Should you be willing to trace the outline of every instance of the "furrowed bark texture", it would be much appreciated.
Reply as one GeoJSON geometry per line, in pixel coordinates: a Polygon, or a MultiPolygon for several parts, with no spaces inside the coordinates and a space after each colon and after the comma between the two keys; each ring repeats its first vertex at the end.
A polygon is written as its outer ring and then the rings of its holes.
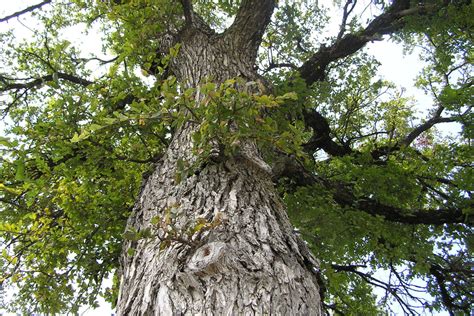
{"type": "MultiPolygon", "coordinates": [[[[251,315],[255,314],[290,315],[322,315],[317,275],[317,263],[301,240],[293,231],[284,208],[272,183],[268,166],[261,160],[252,143],[242,145],[241,154],[235,157],[229,157],[218,163],[208,163],[178,181],[176,177],[178,161],[193,161],[191,136],[194,128],[190,122],[176,133],[166,153],[144,186],[128,223],[128,229],[144,230],[151,227],[153,232],[162,238],[153,237],[136,241],[126,241],[121,260],[122,272],[117,315],[193,315],[197,314],[216,315],[251,315]],[[166,227],[157,228],[150,223],[157,215],[173,229],[172,235],[166,227]],[[190,238],[188,232],[200,222],[210,223],[211,228],[198,230],[190,238]],[[166,236],[174,236],[168,239],[169,245],[160,247],[166,236]],[[129,248],[135,249],[133,255],[127,254],[129,248]]],[[[207,78],[220,82],[238,76],[255,81],[257,77],[253,69],[253,52],[247,49],[241,52],[235,46],[238,41],[234,35],[217,35],[190,28],[181,35],[182,45],[178,58],[173,62],[173,71],[180,80],[194,87],[207,78]]]]}

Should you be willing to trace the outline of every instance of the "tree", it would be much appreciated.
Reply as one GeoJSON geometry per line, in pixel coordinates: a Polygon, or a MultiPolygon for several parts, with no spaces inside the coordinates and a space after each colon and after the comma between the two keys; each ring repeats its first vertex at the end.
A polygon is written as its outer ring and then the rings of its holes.
{"type": "Polygon", "coordinates": [[[112,1],[46,0],[0,19],[3,24],[30,13],[39,25],[29,41],[15,42],[14,32],[2,33],[1,59],[4,65],[0,72],[1,110],[7,127],[1,143],[0,219],[2,286],[14,284],[18,289],[12,310],[48,313],[77,312],[80,305],[95,305],[99,293],[117,306],[119,315],[216,313],[221,314],[320,314],[331,311],[338,314],[374,314],[391,308],[394,299],[408,315],[418,313],[416,305],[427,309],[469,314],[472,303],[472,180],[472,62],[473,6],[470,1],[374,1],[366,4],[373,12],[366,23],[356,12],[363,4],[353,0],[335,2],[341,12],[339,33],[323,39],[321,31],[328,22],[327,12],[317,2],[260,0],[223,1],[116,0],[112,1]],[[426,65],[416,84],[432,96],[433,104],[425,117],[417,117],[411,100],[392,84],[376,77],[378,62],[363,50],[368,43],[389,38],[402,42],[406,48],[421,47],[426,65]],[[101,29],[103,50],[87,57],[61,32],[81,24],[85,30],[101,29]],[[435,127],[450,122],[462,128],[456,138],[443,135],[435,127]],[[101,291],[101,283],[113,273],[114,287],[101,291]],[[372,289],[380,287],[386,296],[377,303],[372,289]],[[385,270],[385,280],[375,272],[385,270]]]}

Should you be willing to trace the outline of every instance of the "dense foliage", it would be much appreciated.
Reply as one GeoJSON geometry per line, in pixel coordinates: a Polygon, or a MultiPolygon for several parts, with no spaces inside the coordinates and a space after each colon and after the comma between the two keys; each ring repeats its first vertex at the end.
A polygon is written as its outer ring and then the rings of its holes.
{"type": "MultiPolygon", "coordinates": [[[[114,302],[117,288],[101,289],[102,281],[116,273],[123,237],[125,224],[145,176],[161,157],[177,127],[192,119],[200,125],[194,136],[197,164],[180,166],[179,179],[212,157],[213,141],[223,145],[225,155],[234,155],[240,139],[255,139],[266,161],[273,167],[274,178],[294,224],[321,262],[326,309],[342,314],[370,315],[391,309],[395,300],[405,313],[418,313],[420,308],[469,314],[474,301],[472,290],[473,160],[473,80],[472,76],[474,7],[470,1],[372,1],[334,1],[325,9],[320,1],[280,1],[261,45],[258,66],[263,80],[249,83],[238,77],[222,83],[206,82],[198,88],[188,88],[174,78],[168,66],[179,52],[179,43],[166,54],[159,51],[163,34],[177,32],[185,22],[183,8],[178,2],[166,0],[117,0],[113,1],[57,0],[44,2],[0,19],[6,30],[17,17],[30,30],[26,39],[18,39],[18,29],[1,32],[0,109],[3,125],[0,137],[0,272],[0,286],[17,288],[14,304],[7,304],[12,311],[47,313],[76,312],[81,305],[94,305],[99,294],[114,302]],[[408,51],[420,47],[425,65],[416,84],[432,97],[432,105],[420,115],[415,107],[416,102],[391,83],[377,77],[378,62],[363,49],[367,42],[382,40],[384,35],[404,44],[408,51]],[[83,29],[85,39],[100,30],[102,46],[85,53],[69,34],[83,29]],[[460,133],[448,135],[436,127],[441,123],[453,123],[460,133]],[[334,18],[340,26],[336,33],[325,36],[322,30],[334,18]],[[207,96],[199,103],[194,102],[197,93],[207,96]],[[384,290],[378,299],[374,293],[375,287],[384,290]]],[[[243,1],[193,1],[194,9],[215,30],[223,31],[243,1]]]]}

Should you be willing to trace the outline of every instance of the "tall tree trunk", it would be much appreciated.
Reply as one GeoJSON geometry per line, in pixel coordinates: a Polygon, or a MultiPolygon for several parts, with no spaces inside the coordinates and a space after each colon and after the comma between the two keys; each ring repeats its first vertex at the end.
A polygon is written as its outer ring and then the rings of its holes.
{"type": "MultiPolygon", "coordinates": [[[[118,315],[153,315],[196,314],[235,315],[248,314],[298,315],[321,315],[321,301],[317,279],[317,264],[308,251],[305,245],[294,232],[270,177],[269,168],[259,157],[255,147],[250,144],[242,147],[239,157],[229,157],[222,162],[206,164],[197,172],[177,180],[179,161],[192,161],[192,124],[186,124],[175,135],[166,153],[144,186],[128,223],[128,230],[143,231],[150,227],[153,233],[160,236],[125,242],[121,263],[122,269],[118,308],[118,315]],[[158,216],[162,225],[156,225],[158,216]]],[[[237,49],[239,37],[235,35],[228,35],[233,31],[219,35],[189,27],[179,36],[182,44],[178,58],[172,62],[173,71],[179,80],[190,86],[196,86],[206,78],[219,82],[238,76],[251,80],[257,79],[254,69],[255,49],[237,49]]]]}

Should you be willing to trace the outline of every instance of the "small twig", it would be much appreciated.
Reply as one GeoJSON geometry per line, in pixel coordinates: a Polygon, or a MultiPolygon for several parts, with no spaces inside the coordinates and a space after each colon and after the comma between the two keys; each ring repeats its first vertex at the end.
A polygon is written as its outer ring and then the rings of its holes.
{"type": "Polygon", "coordinates": [[[120,57],[118,56],[115,57],[111,59],[107,60],[106,60],[96,57],[84,58],[80,58],[74,59],[73,57],[73,61],[79,63],[79,62],[86,63],[90,62],[91,61],[97,61],[102,65],[104,65],[115,61],[120,57]]]}
{"type": "Polygon", "coordinates": [[[347,20],[349,16],[355,7],[357,3],[357,0],[347,0],[343,10],[343,16],[341,24],[339,33],[338,33],[336,41],[340,40],[344,34],[346,30],[347,20]],[[350,4],[352,4],[350,8],[349,7],[350,4]]]}
{"type": "Polygon", "coordinates": [[[264,70],[264,73],[266,73],[271,70],[277,68],[290,68],[296,70],[298,67],[292,63],[276,63],[272,61],[273,62],[270,62],[268,67],[264,70]]]}

